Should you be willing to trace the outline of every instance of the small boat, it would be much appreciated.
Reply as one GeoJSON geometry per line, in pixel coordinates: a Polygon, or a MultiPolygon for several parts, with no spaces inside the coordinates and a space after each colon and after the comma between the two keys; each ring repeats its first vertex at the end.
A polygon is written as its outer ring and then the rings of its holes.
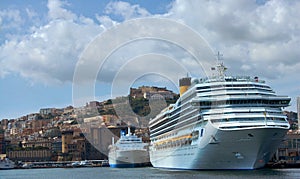
{"type": "Polygon", "coordinates": [[[80,162],[78,161],[76,161],[70,164],[72,165],[70,166],[75,167],[79,167],[80,166],[80,162]]]}
{"type": "Polygon", "coordinates": [[[108,160],[104,160],[104,162],[103,160],[101,166],[104,167],[109,167],[110,166],[108,160]]]}
{"type": "Polygon", "coordinates": [[[82,161],[79,163],[79,166],[84,167],[92,167],[93,165],[94,164],[90,161],[86,160],[82,161]]]}
{"type": "Polygon", "coordinates": [[[0,169],[3,170],[7,169],[11,169],[15,168],[15,166],[14,162],[10,160],[7,158],[3,159],[1,159],[0,162],[0,169]]]}
{"type": "Polygon", "coordinates": [[[22,168],[27,169],[31,169],[33,166],[33,164],[31,163],[26,163],[22,165],[22,168]]]}

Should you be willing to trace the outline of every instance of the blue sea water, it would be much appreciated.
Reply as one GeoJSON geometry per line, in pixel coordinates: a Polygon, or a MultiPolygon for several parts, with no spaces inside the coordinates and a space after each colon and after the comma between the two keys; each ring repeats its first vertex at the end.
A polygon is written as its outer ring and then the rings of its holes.
{"type": "Polygon", "coordinates": [[[0,170],[0,179],[70,179],[93,179],[97,178],[102,179],[115,179],[120,178],[120,179],[143,178],[143,179],[150,178],[157,178],[161,179],[164,178],[168,179],[197,178],[229,179],[240,178],[258,178],[260,179],[269,178],[273,179],[278,178],[288,179],[289,178],[300,178],[300,169],[271,169],[249,170],[223,170],[201,171],[173,170],[158,169],[150,167],[144,168],[123,168],[95,167],[93,168],[60,168],[38,169],[27,169],[5,170],[0,170]]]}

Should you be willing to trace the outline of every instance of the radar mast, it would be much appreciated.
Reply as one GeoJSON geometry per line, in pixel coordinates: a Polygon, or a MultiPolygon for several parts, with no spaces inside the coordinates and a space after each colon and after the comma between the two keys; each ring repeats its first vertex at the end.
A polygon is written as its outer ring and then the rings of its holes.
{"type": "Polygon", "coordinates": [[[216,67],[218,72],[217,76],[221,78],[224,78],[225,76],[225,72],[227,69],[224,65],[222,61],[221,63],[221,58],[223,55],[224,54],[220,54],[219,50],[216,56],[217,56],[217,63],[216,67]]]}

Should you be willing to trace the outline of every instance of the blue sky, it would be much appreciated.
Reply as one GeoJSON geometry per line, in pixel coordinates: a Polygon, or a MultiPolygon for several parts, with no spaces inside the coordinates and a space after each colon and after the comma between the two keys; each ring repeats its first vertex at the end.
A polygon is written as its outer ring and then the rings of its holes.
{"type": "MultiPolygon", "coordinates": [[[[0,97],[1,101],[0,112],[0,119],[9,118],[17,118],[30,113],[38,112],[40,108],[53,107],[65,107],[72,104],[72,85],[71,81],[57,82],[48,82],[47,79],[33,80],[15,71],[2,76],[0,82],[0,97]]],[[[0,34],[0,40],[2,47],[5,43],[5,41],[13,41],[14,39],[24,38],[35,33],[31,31],[32,26],[38,28],[43,27],[51,22],[48,17],[49,9],[47,6],[48,2],[47,0],[36,1],[30,0],[5,0],[0,2],[0,6],[2,26],[8,26],[10,27],[0,29],[4,32],[0,34]],[[29,11],[33,13],[33,18],[29,17],[29,11]],[[12,18],[15,23],[13,25],[12,18]]],[[[83,16],[97,21],[96,14],[100,16],[106,15],[105,10],[110,1],[106,0],[102,0],[89,2],[78,0],[74,0],[70,1],[63,1],[63,7],[69,11],[79,16],[83,16]]],[[[167,0],[163,1],[158,0],[150,1],[125,1],[129,4],[136,4],[137,2],[151,13],[156,14],[166,13],[171,1],[167,0]]],[[[110,91],[109,86],[103,85],[98,87],[99,88],[99,95],[109,96],[108,95],[110,91]]],[[[121,22],[125,19],[121,16],[112,14],[110,16],[113,20],[121,22]]]]}
{"type": "MultiPolygon", "coordinates": [[[[30,113],[38,112],[40,108],[51,107],[64,107],[73,104],[72,97],[72,83],[74,71],[82,53],[95,38],[116,25],[135,18],[150,17],[164,18],[174,20],[186,25],[202,36],[214,52],[221,51],[225,62],[229,69],[227,73],[258,76],[265,81],[279,94],[292,96],[291,106],[287,110],[296,110],[295,98],[300,95],[300,83],[298,70],[300,66],[300,53],[298,49],[300,45],[300,1],[289,1],[281,0],[259,1],[251,0],[247,1],[233,0],[206,1],[192,0],[147,0],[115,1],[101,0],[93,1],[71,0],[43,0],[39,1],[29,0],[0,0],[0,9],[0,118],[17,118],[30,113]]],[[[99,75],[96,85],[96,100],[108,99],[111,94],[111,81],[118,70],[123,65],[117,64],[124,58],[147,53],[159,53],[181,59],[178,63],[188,66],[193,66],[189,56],[172,45],[148,40],[129,45],[112,56],[104,66],[104,70],[99,75]]],[[[165,77],[157,75],[149,75],[136,79],[132,86],[147,85],[165,86],[177,92],[176,83],[165,77]]],[[[147,68],[146,62],[135,68],[147,68]]],[[[172,67],[164,69],[174,73],[172,67]]],[[[163,28],[163,24],[156,27],[163,28]]],[[[132,73],[128,68],[128,74],[132,73]]],[[[125,75],[123,81],[127,81],[125,75]]]]}

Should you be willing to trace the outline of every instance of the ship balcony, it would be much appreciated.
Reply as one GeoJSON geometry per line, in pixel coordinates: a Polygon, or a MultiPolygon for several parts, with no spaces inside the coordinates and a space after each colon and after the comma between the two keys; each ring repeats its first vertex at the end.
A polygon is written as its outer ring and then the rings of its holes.
{"type": "Polygon", "coordinates": [[[290,127],[289,123],[285,121],[279,121],[267,120],[261,121],[263,120],[258,120],[256,121],[229,121],[225,122],[217,121],[211,121],[212,125],[217,128],[225,130],[238,130],[248,128],[278,128],[289,129],[290,127]]]}

